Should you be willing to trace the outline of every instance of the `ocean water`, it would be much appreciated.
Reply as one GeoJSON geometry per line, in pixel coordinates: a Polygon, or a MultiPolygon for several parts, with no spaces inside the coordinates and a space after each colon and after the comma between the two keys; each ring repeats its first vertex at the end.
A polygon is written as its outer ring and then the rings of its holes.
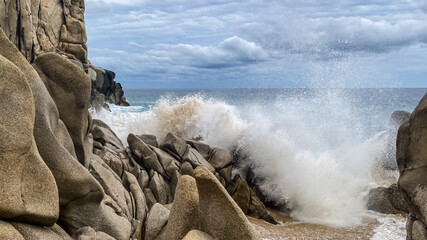
{"type": "Polygon", "coordinates": [[[397,220],[371,213],[365,209],[366,197],[368,190],[379,185],[386,186],[396,181],[399,173],[380,169],[377,157],[385,150],[388,138],[393,136],[384,137],[384,133],[388,128],[389,119],[393,111],[398,110],[412,111],[426,92],[426,89],[128,89],[125,93],[132,107],[111,106],[111,112],[92,113],[94,118],[99,118],[109,124],[126,145],[126,136],[131,132],[137,134],[148,133],[156,135],[160,143],[168,132],[180,133],[187,138],[200,138],[209,145],[237,150],[247,157],[242,160],[242,165],[251,166],[256,174],[263,177],[260,187],[268,197],[276,202],[285,204],[292,209],[291,216],[299,221],[337,227],[351,227],[363,225],[367,215],[375,218],[380,223],[374,232],[373,239],[397,239],[404,238],[404,219],[397,220]]]}

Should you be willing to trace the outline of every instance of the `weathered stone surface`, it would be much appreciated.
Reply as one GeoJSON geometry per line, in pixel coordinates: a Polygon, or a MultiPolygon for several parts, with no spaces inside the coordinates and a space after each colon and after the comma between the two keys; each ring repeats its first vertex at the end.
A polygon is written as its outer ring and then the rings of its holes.
{"type": "Polygon", "coordinates": [[[239,207],[212,173],[207,168],[199,167],[195,169],[194,174],[197,184],[197,188],[199,192],[199,202],[200,216],[204,216],[199,218],[200,226],[204,226],[200,229],[216,239],[261,239],[261,238],[239,207]]]}
{"type": "Polygon", "coordinates": [[[148,209],[151,209],[154,204],[158,203],[158,202],[151,189],[150,188],[146,188],[142,191],[144,191],[145,199],[146,197],[147,205],[148,209]]]}
{"type": "MultiPolygon", "coordinates": [[[[166,231],[158,238],[161,239],[180,240],[191,230],[200,228],[201,224],[199,220],[199,196],[195,179],[189,176],[182,176],[179,180],[176,190],[175,197],[169,217],[169,219],[164,231],[166,231]]],[[[214,218],[215,215],[208,216],[214,218]]]]}
{"type": "Polygon", "coordinates": [[[3,239],[24,240],[26,239],[9,223],[0,220],[0,237],[3,239]]]}
{"type": "Polygon", "coordinates": [[[185,240],[215,240],[212,237],[205,233],[201,231],[197,230],[192,230],[182,239],[185,240]]]}
{"type": "Polygon", "coordinates": [[[388,188],[380,187],[370,190],[368,196],[367,209],[375,211],[382,213],[389,214],[395,214],[401,212],[405,212],[409,213],[409,210],[402,193],[397,189],[397,185],[394,184],[388,188]]]}
{"type": "Polygon", "coordinates": [[[412,225],[412,232],[411,236],[413,240],[423,240],[427,239],[427,229],[425,228],[425,224],[423,223],[419,220],[415,221],[414,221],[412,225]]]}
{"type": "Polygon", "coordinates": [[[181,169],[180,167],[182,174],[186,175],[193,176],[193,168],[189,162],[184,162],[183,164],[182,162],[181,169]]]}
{"type": "Polygon", "coordinates": [[[168,133],[165,139],[162,147],[174,153],[182,159],[187,149],[187,145],[186,141],[182,138],[174,134],[170,133],[168,133]]]}
{"type": "Polygon", "coordinates": [[[98,67],[90,65],[88,69],[88,72],[91,78],[92,82],[92,86],[93,90],[95,90],[94,94],[98,93],[103,95],[104,99],[98,101],[103,102],[107,101],[114,104],[122,106],[129,106],[120,83],[116,83],[114,80],[115,76],[115,73],[111,71],[98,67]]]}
{"type": "Polygon", "coordinates": [[[192,140],[186,140],[187,145],[188,144],[195,149],[206,159],[210,158],[209,157],[210,150],[210,146],[204,143],[198,141],[192,140]]]}
{"type": "Polygon", "coordinates": [[[148,145],[152,146],[156,148],[158,148],[158,144],[157,139],[155,135],[147,134],[140,134],[142,135],[138,135],[136,136],[142,140],[142,141],[148,145]]]}
{"type": "Polygon", "coordinates": [[[206,161],[203,157],[196,149],[192,148],[188,145],[187,144],[187,148],[183,156],[183,161],[188,162],[192,165],[193,168],[195,168],[199,166],[203,166],[207,168],[214,173],[215,169],[208,161],[206,161]]]}
{"type": "Polygon", "coordinates": [[[13,219],[35,224],[52,225],[57,221],[59,213],[58,192],[53,175],[41,157],[37,148],[33,134],[33,130],[35,118],[35,110],[33,96],[28,83],[28,75],[26,70],[31,67],[25,59],[8,39],[0,28],[0,74],[2,81],[0,81],[0,185],[1,192],[0,197],[0,219],[13,219]],[[27,66],[27,69],[20,69],[27,66]]]}
{"type": "Polygon", "coordinates": [[[168,185],[164,180],[162,176],[157,173],[152,171],[154,173],[153,174],[150,181],[149,186],[158,202],[164,205],[170,202],[172,202],[172,198],[171,191],[168,185]]]}
{"type": "Polygon", "coordinates": [[[67,56],[72,59],[77,59],[87,65],[86,44],[86,34],[83,15],[84,11],[84,1],[62,1],[56,0],[44,1],[22,1],[18,2],[10,0],[0,1],[0,27],[3,28],[7,36],[25,57],[30,62],[39,55],[46,52],[53,52],[57,51],[67,56]]]}
{"type": "Polygon", "coordinates": [[[84,71],[66,59],[55,53],[48,53],[40,55],[35,61],[35,65],[46,75],[45,83],[50,94],[55,102],[59,112],[61,120],[64,122],[73,141],[77,159],[87,168],[89,164],[86,154],[91,154],[92,149],[88,149],[87,136],[90,129],[90,125],[92,120],[88,112],[90,95],[91,84],[90,79],[84,71]]]}
{"type": "Polygon", "coordinates": [[[131,149],[133,154],[140,160],[142,165],[148,169],[151,170],[151,169],[157,172],[163,176],[166,176],[166,174],[156,155],[141,139],[134,135],[135,134],[130,133],[128,136],[127,140],[130,148],[131,149]]]}
{"type": "Polygon", "coordinates": [[[169,218],[170,211],[162,205],[158,203],[155,203],[151,209],[147,218],[147,219],[145,227],[145,240],[152,240],[156,239],[156,238],[167,223],[169,218]]]}
{"type": "MultiPolygon", "coordinates": [[[[57,239],[71,240],[72,238],[65,233],[66,232],[61,229],[59,233],[58,231],[60,228],[59,226],[55,225],[55,229],[52,229],[52,227],[46,227],[27,224],[15,222],[11,222],[10,224],[22,235],[24,239],[29,240],[59,240],[57,239]]],[[[5,239],[7,238],[3,238],[1,239],[5,239]]]]}
{"type": "Polygon", "coordinates": [[[99,142],[104,146],[106,146],[118,152],[125,151],[123,144],[116,134],[114,132],[107,124],[102,121],[98,119],[93,119],[92,123],[93,125],[92,130],[91,132],[95,141],[99,142]]]}
{"type": "Polygon", "coordinates": [[[231,181],[232,175],[232,167],[230,164],[230,166],[223,168],[217,172],[221,175],[221,177],[225,180],[227,184],[231,181]]]}
{"type": "Polygon", "coordinates": [[[427,210],[427,154],[427,93],[422,99],[411,115],[410,119],[401,125],[398,132],[396,151],[397,160],[400,176],[398,183],[399,187],[403,190],[404,195],[409,207],[411,219],[408,223],[414,223],[407,225],[408,236],[408,240],[423,236],[422,229],[426,230],[427,210]]]}
{"type": "Polygon", "coordinates": [[[210,152],[209,159],[208,157],[208,162],[217,170],[223,169],[224,168],[232,164],[233,160],[233,155],[231,151],[225,149],[217,148],[213,148],[210,152]]]}
{"type": "Polygon", "coordinates": [[[176,170],[179,170],[180,162],[170,155],[165,151],[159,148],[154,147],[150,147],[155,153],[156,154],[158,159],[166,173],[167,177],[171,178],[176,170]]]}
{"type": "Polygon", "coordinates": [[[107,234],[103,232],[97,232],[92,228],[88,226],[86,226],[76,231],[76,235],[74,238],[78,240],[115,240],[114,238],[107,234]]]}

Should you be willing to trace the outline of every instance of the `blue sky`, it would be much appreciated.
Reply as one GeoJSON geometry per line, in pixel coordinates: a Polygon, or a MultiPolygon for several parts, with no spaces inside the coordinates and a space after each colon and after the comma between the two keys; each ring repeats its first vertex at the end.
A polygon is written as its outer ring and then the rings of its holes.
{"type": "Polygon", "coordinates": [[[86,25],[88,37],[89,59],[93,64],[115,71],[119,82],[126,88],[201,88],[256,87],[427,87],[427,0],[277,0],[247,0],[243,1],[209,0],[86,0],[86,25]]]}

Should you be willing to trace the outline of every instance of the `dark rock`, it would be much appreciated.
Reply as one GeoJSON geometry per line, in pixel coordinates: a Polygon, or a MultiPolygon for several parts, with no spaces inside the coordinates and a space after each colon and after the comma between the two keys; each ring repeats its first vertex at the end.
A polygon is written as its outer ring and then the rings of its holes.
{"type": "Polygon", "coordinates": [[[219,148],[213,148],[210,152],[209,158],[208,160],[211,165],[217,170],[223,169],[224,168],[232,164],[233,162],[233,155],[231,151],[219,148]]]}
{"type": "Polygon", "coordinates": [[[157,139],[155,135],[147,134],[143,134],[139,135],[135,135],[139,138],[145,143],[148,145],[150,145],[154,147],[158,148],[158,144],[157,139]]]}

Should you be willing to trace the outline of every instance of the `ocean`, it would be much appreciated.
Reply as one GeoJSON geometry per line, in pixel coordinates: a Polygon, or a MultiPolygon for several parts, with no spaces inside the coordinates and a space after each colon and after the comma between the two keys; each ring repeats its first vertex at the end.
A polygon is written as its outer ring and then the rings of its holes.
{"type": "Polygon", "coordinates": [[[389,185],[397,181],[398,173],[394,171],[386,171],[378,168],[378,156],[385,151],[389,139],[396,136],[384,136],[389,127],[390,115],[396,110],[413,111],[427,89],[126,89],[125,94],[131,106],[127,107],[110,106],[112,112],[92,112],[93,117],[101,119],[111,126],[125,145],[128,133],[142,134],[147,133],[156,135],[160,143],[168,132],[180,133],[187,138],[197,138],[211,145],[236,150],[247,156],[241,164],[251,166],[256,174],[263,177],[260,187],[270,199],[285,204],[292,209],[291,217],[302,222],[337,228],[352,228],[366,225],[366,218],[375,219],[376,223],[369,238],[374,239],[405,239],[405,219],[373,213],[365,209],[367,192],[374,187],[389,185]]]}

